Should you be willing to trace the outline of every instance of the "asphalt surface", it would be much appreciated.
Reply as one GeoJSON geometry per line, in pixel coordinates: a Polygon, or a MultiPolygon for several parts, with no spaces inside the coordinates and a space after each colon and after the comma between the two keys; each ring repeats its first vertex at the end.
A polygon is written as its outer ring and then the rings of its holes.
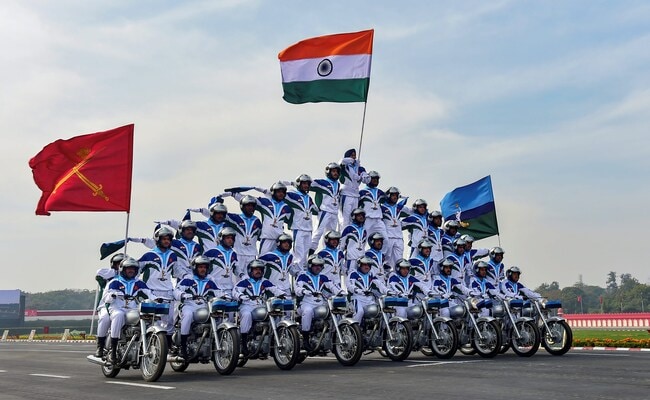
{"type": "Polygon", "coordinates": [[[175,373],[168,366],[158,382],[148,383],[143,381],[139,370],[123,370],[116,378],[108,379],[103,376],[99,366],[89,363],[85,357],[95,350],[92,344],[34,343],[11,343],[0,343],[0,399],[133,399],[144,398],[169,399],[188,398],[233,399],[393,399],[454,398],[489,399],[646,399],[650,398],[650,352],[615,352],[573,351],[561,357],[550,356],[542,348],[533,358],[520,358],[510,352],[490,360],[458,354],[451,360],[440,360],[415,353],[405,362],[392,362],[375,353],[366,356],[354,367],[343,367],[332,357],[310,358],[290,371],[280,371],[271,359],[252,361],[229,376],[219,376],[211,364],[192,364],[185,373],[175,373]]]}

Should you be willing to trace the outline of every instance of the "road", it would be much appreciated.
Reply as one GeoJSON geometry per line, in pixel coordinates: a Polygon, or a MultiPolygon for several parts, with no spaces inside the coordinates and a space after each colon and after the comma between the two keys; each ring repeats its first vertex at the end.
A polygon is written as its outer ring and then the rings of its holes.
{"type": "Polygon", "coordinates": [[[184,398],[193,399],[204,397],[212,399],[340,399],[344,397],[355,399],[399,399],[448,398],[475,399],[498,398],[535,399],[648,399],[650,391],[650,352],[611,352],[573,351],[561,357],[550,356],[542,350],[532,358],[520,358],[510,352],[489,361],[475,356],[456,355],[452,360],[444,361],[414,353],[406,362],[392,362],[374,353],[363,357],[361,362],[353,367],[341,367],[333,357],[311,358],[291,371],[279,371],[271,359],[264,361],[251,361],[243,368],[239,368],[230,376],[219,376],[211,364],[190,366],[186,373],[175,373],[169,367],[157,383],[145,383],[138,370],[121,371],[115,379],[105,379],[99,367],[86,361],[85,356],[95,350],[92,344],[36,343],[0,343],[0,399],[131,399],[154,397],[159,400],[184,398]]]}

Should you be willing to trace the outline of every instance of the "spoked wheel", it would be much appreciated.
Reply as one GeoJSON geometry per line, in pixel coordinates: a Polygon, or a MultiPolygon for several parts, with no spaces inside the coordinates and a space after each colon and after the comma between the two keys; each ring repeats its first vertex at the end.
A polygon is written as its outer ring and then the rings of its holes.
{"type": "MultiPolygon", "coordinates": [[[[102,372],[105,377],[109,378],[113,378],[117,376],[120,371],[120,368],[114,367],[112,364],[105,362],[101,367],[102,372]]],[[[110,354],[111,350],[111,347],[110,340],[107,340],[107,345],[106,349],[105,354],[110,354]]],[[[119,352],[118,354],[118,359],[119,357],[119,352]]]]}
{"type": "Polygon", "coordinates": [[[458,348],[458,334],[456,329],[452,322],[440,321],[435,321],[434,324],[435,329],[440,339],[436,339],[432,331],[430,334],[430,339],[429,343],[432,351],[438,358],[448,359],[454,356],[458,348]]]}
{"type": "Polygon", "coordinates": [[[514,330],[511,330],[510,339],[511,346],[513,350],[518,356],[525,357],[529,357],[535,354],[539,348],[541,340],[540,337],[540,332],[537,326],[532,321],[517,321],[516,326],[520,334],[520,338],[518,338],[514,330]]]}
{"type": "Polygon", "coordinates": [[[387,332],[384,333],[384,349],[391,360],[396,361],[404,361],[409,355],[412,348],[412,333],[407,323],[397,321],[389,322],[388,328],[391,332],[394,340],[391,340],[387,332]]]}
{"type": "Polygon", "coordinates": [[[216,341],[219,343],[220,351],[213,347],[213,364],[218,373],[222,375],[228,375],[232,373],[238,365],[239,363],[240,336],[237,328],[232,328],[228,329],[224,328],[219,328],[216,333],[216,341]]]}
{"type": "Polygon", "coordinates": [[[277,328],[279,342],[274,344],[272,354],[277,367],[283,370],[290,370],[296,365],[300,354],[300,337],[297,329],[294,325],[290,327],[282,326],[277,328]]]}
{"type": "Polygon", "coordinates": [[[166,336],[165,332],[160,332],[156,333],[150,333],[146,335],[148,353],[142,354],[141,367],[142,376],[145,381],[152,382],[158,380],[163,373],[167,360],[167,354],[168,350],[166,336]]]}
{"type": "Polygon", "coordinates": [[[475,331],[472,340],[472,345],[481,357],[488,358],[492,358],[497,355],[501,347],[501,331],[496,321],[478,321],[477,324],[478,330],[481,334],[481,338],[475,331]]]}
{"type": "Polygon", "coordinates": [[[341,341],[337,339],[334,345],[333,351],[339,363],[345,366],[353,366],[360,360],[363,350],[362,334],[359,325],[345,322],[339,325],[339,330],[341,334],[341,341]]]}
{"type": "Polygon", "coordinates": [[[549,330],[547,331],[543,326],[542,335],[542,344],[547,352],[553,355],[562,355],[569,351],[572,345],[572,331],[566,321],[548,321],[549,330]]]}

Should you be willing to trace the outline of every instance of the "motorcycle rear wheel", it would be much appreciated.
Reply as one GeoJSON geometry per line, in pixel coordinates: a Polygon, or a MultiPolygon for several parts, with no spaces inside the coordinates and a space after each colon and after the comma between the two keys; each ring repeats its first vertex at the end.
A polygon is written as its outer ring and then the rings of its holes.
{"type": "Polygon", "coordinates": [[[458,348],[458,334],[456,329],[452,322],[439,321],[435,321],[434,324],[435,329],[441,339],[436,340],[432,330],[430,333],[429,345],[432,351],[438,358],[445,359],[453,358],[458,348]]]}
{"type": "Polygon", "coordinates": [[[300,336],[296,326],[285,327],[287,326],[280,326],[277,329],[279,343],[273,343],[272,355],[277,367],[283,370],[290,370],[297,364],[300,353],[300,336]]]}
{"type": "Polygon", "coordinates": [[[547,324],[551,331],[546,330],[545,325],[542,329],[542,344],[546,351],[551,354],[557,356],[562,355],[569,351],[572,345],[572,337],[573,339],[572,331],[566,321],[548,321],[547,324]]]}
{"type": "Polygon", "coordinates": [[[147,341],[148,354],[142,354],[141,363],[141,371],[143,379],[148,382],[154,382],[158,380],[162,374],[167,363],[167,355],[168,351],[166,333],[164,332],[160,332],[156,333],[148,333],[144,339],[147,341]]]}
{"type": "Polygon", "coordinates": [[[339,325],[339,329],[342,338],[341,342],[337,341],[332,348],[335,356],[341,365],[346,366],[354,366],[360,359],[363,352],[363,340],[361,330],[358,324],[353,324],[345,322],[339,325]]]}
{"type": "Polygon", "coordinates": [[[514,329],[510,331],[510,343],[513,351],[520,357],[530,357],[538,351],[541,341],[539,328],[532,322],[530,321],[518,321],[516,326],[520,333],[521,337],[520,339],[517,338],[514,329]]]}
{"type": "Polygon", "coordinates": [[[213,356],[212,358],[213,364],[218,373],[222,375],[229,375],[233,372],[240,362],[239,358],[240,340],[239,332],[237,328],[232,328],[228,329],[222,328],[217,330],[216,335],[217,340],[221,348],[221,352],[215,349],[217,348],[213,348],[213,356]]]}
{"type": "Polygon", "coordinates": [[[384,332],[384,349],[391,360],[396,361],[403,361],[409,356],[412,349],[412,333],[408,323],[397,321],[390,322],[387,329],[391,331],[394,339],[391,341],[387,331],[384,332]]]}
{"type": "Polygon", "coordinates": [[[477,324],[478,330],[481,332],[482,338],[475,332],[473,334],[472,345],[479,355],[484,358],[493,358],[498,354],[502,344],[501,331],[496,321],[478,321],[477,324]]]}

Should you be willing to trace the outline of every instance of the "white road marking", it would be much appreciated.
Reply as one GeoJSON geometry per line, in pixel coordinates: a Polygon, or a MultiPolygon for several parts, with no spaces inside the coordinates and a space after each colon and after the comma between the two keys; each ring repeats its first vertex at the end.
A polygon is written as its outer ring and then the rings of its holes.
{"type": "Polygon", "coordinates": [[[130,386],[135,386],[139,387],[152,388],[166,390],[175,389],[175,387],[167,386],[144,384],[125,382],[111,381],[107,381],[104,383],[110,384],[114,384],[130,386]]]}
{"type": "Polygon", "coordinates": [[[46,374],[28,374],[31,376],[46,377],[64,379],[68,379],[71,377],[69,376],[54,375],[46,374]]]}
{"type": "Polygon", "coordinates": [[[467,361],[446,361],[432,362],[420,364],[410,365],[404,367],[408,368],[423,367],[430,366],[434,366],[450,364],[459,364],[470,363],[483,362],[486,360],[469,360],[467,361]]]}
{"type": "Polygon", "coordinates": [[[35,350],[13,349],[3,349],[3,352],[39,352],[39,353],[43,352],[64,353],[83,353],[88,354],[91,352],[87,350],[63,350],[41,349],[35,350]]]}
{"type": "Polygon", "coordinates": [[[612,354],[594,353],[583,353],[585,354],[580,354],[582,357],[582,355],[589,356],[600,356],[619,357],[630,357],[630,355],[628,354],[612,354]]]}
{"type": "Polygon", "coordinates": [[[8,371],[5,370],[0,370],[0,373],[4,373],[8,371]]]}

